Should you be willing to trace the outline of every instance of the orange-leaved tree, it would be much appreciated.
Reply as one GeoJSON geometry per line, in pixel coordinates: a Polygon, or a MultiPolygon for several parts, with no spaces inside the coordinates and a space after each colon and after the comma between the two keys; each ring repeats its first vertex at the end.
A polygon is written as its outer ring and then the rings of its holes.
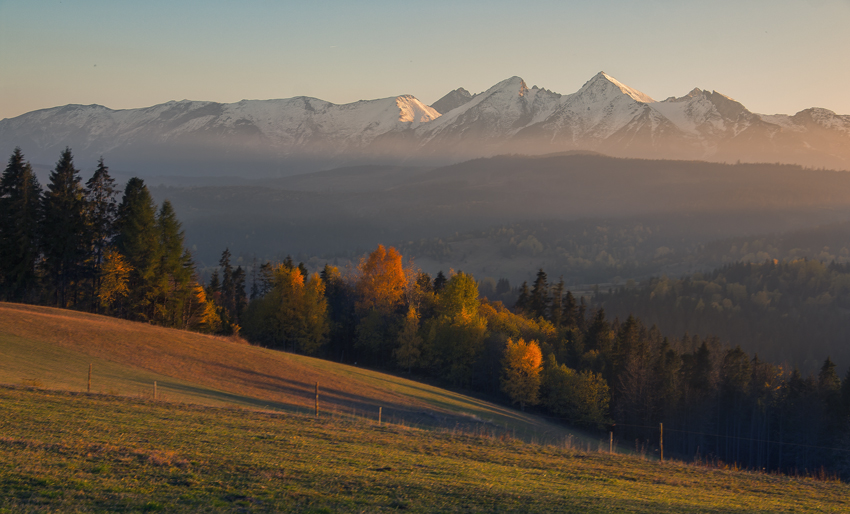
{"type": "Polygon", "coordinates": [[[357,337],[355,346],[364,352],[364,357],[379,365],[387,365],[392,357],[392,352],[404,319],[405,294],[408,284],[408,280],[402,264],[401,254],[392,247],[387,248],[381,245],[361,261],[358,267],[359,275],[355,283],[356,301],[356,308],[358,312],[357,337]]]}
{"type": "Polygon", "coordinates": [[[402,256],[394,247],[386,248],[380,244],[377,249],[361,260],[358,269],[360,275],[356,283],[356,289],[358,297],[357,304],[358,309],[365,311],[375,309],[383,313],[390,313],[397,309],[403,302],[407,279],[402,264],[402,256]]]}
{"type": "Polygon", "coordinates": [[[516,340],[508,339],[504,353],[501,383],[503,391],[510,397],[513,403],[519,403],[523,411],[526,404],[533,405],[538,403],[541,378],[540,373],[542,366],[542,355],[539,345],[534,340],[528,342],[520,338],[516,340]]]}

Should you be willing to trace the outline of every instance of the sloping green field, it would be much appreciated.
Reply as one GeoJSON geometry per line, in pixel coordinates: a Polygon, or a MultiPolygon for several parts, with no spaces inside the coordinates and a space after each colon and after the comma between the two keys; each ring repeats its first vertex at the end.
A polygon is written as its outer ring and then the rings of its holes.
{"type": "Polygon", "coordinates": [[[326,413],[376,418],[381,407],[383,419],[415,426],[447,427],[504,432],[527,440],[560,441],[569,436],[594,444],[594,439],[519,411],[402,378],[355,367],[248,345],[243,342],[67,310],[0,302],[0,383],[35,386],[55,390],[86,391],[89,365],[93,366],[91,392],[151,398],[155,381],[159,399],[205,405],[233,406],[306,413],[315,410],[315,383],[320,383],[320,410],[326,413]]]}
{"type": "Polygon", "coordinates": [[[700,512],[849,512],[850,487],[843,483],[695,467],[677,463],[662,464],[637,457],[584,451],[562,446],[532,444],[511,439],[463,434],[449,429],[427,430],[357,418],[269,412],[241,409],[192,406],[134,398],[0,387],[0,432],[0,512],[367,512],[700,512]]]}
{"type": "Polygon", "coordinates": [[[595,438],[582,438],[533,416],[427,385],[363,369],[246,345],[241,342],[64,310],[0,303],[0,384],[0,430],[0,512],[289,512],[372,512],[404,510],[422,512],[850,512],[850,487],[838,482],[712,469],[598,452],[595,438]],[[320,382],[321,416],[314,417],[315,382],[320,382]],[[86,393],[89,363],[93,367],[92,394],[86,393]],[[383,424],[376,423],[377,408],[383,408],[383,424]],[[153,399],[153,381],[157,382],[158,400],[153,399]]]}

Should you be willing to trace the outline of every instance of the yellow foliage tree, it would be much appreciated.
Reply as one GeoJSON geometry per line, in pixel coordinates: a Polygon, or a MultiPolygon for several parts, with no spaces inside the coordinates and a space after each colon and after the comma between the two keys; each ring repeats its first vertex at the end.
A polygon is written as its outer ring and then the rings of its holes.
{"type": "Polygon", "coordinates": [[[542,360],[542,355],[539,345],[534,340],[527,342],[521,338],[516,340],[508,339],[506,346],[502,363],[503,367],[501,381],[502,389],[511,399],[513,403],[519,403],[523,411],[526,404],[531,405],[537,404],[541,382],[540,375],[542,360]]]}
{"type": "Polygon", "coordinates": [[[221,319],[216,305],[212,298],[208,297],[203,287],[199,284],[196,281],[192,287],[192,294],[189,301],[185,304],[183,316],[183,326],[193,330],[209,333],[215,333],[221,328],[221,319]]]}
{"type": "Polygon", "coordinates": [[[407,278],[402,265],[402,256],[394,247],[386,248],[380,244],[369,256],[361,260],[358,269],[360,275],[356,283],[356,289],[358,297],[357,304],[358,309],[365,310],[375,309],[383,313],[390,313],[402,304],[407,284],[407,278]]]}
{"type": "Polygon", "coordinates": [[[299,268],[281,264],[274,269],[272,290],[263,297],[251,302],[243,318],[243,333],[251,340],[279,348],[311,354],[316,353],[325,341],[329,328],[327,309],[327,301],[324,296],[325,286],[319,275],[314,273],[306,280],[299,268]]]}
{"type": "Polygon", "coordinates": [[[98,295],[101,306],[106,309],[110,309],[119,298],[123,298],[127,296],[129,292],[128,283],[130,274],[133,268],[119,252],[113,249],[109,249],[104,255],[100,273],[101,286],[98,295]]]}

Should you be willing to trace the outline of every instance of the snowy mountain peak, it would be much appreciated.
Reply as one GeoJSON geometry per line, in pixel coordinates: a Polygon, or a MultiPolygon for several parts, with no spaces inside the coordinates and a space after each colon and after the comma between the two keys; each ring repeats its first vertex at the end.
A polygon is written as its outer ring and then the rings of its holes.
{"type": "Polygon", "coordinates": [[[411,95],[404,95],[396,98],[396,104],[399,110],[399,122],[412,123],[414,126],[425,122],[431,121],[441,116],[440,112],[433,108],[425,105],[420,101],[411,95]]]}
{"type": "Polygon", "coordinates": [[[603,71],[602,70],[581,87],[577,94],[591,92],[605,94],[615,88],[621,93],[629,97],[638,102],[645,103],[655,103],[655,100],[647,95],[620,82],[603,71]]]}
{"type": "Polygon", "coordinates": [[[465,89],[461,87],[450,92],[431,105],[435,110],[442,114],[444,114],[462,105],[471,100],[473,96],[465,89]]]}
{"type": "Polygon", "coordinates": [[[509,92],[511,95],[516,94],[521,97],[525,95],[529,90],[526,84],[522,78],[517,76],[513,76],[498,83],[487,90],[480,95],[490,95],[499,92],[509,92]]]}
{"type": "Polygon", "coordinates": [[[0,121],[0,150],[21,146],[35,163],[51,163],[63,148],[71,146],[79,160],[93,162],[101,155],[127,171],[160,170],[168,166],[182,174],[197,159],[196,172],[209,173],[211,161],[223,172],[240,168],[250,160],[259,171],[279,173],[287,163],[314,169],[356,160],[446,162],[507,152],[540,154],[571,150],[594,150],[621,156],[776,161],[850,169],[850,117],[813,107],[791,116],[755,114],[733,99],[714,91],[693,88],[687,95],[660,102],[600,71],[574,93],[563,95],[538,87],[529,88],[519,76],[510,77],[475,95],[460,87],[428,107],[410,94],[341,104],[304,96],[271,100],[245,100],[230,104],[202,101],[180,100],[138,109],[113,110],[99,105],[67,105],[28,113],[0,121]]]}

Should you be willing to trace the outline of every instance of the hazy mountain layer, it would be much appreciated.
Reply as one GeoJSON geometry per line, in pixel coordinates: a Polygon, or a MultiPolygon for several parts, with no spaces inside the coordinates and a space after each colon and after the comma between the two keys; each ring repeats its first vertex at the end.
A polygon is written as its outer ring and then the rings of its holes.
{"type": "MultiPolygon", "coordinates": [[[[850,219],[850,173],[809,170],[796,166],[765,164],[728,165],[702,162],[621,159],[582,154],[541,157],[502,157],[479,159],[432,170],[379,167],[350,168],[278,179],[253,181],[241,187],[152,188],[157,202],[169,197],[183,222],[187,237],[201,262],[216,262],[223,248],[271,259],[291,254],[357,256],[381,243],[410,245],[424,238],[443,238],[454,234],[506,224],[539,220],[618,219],[652,219],[651,225],[664,229],[660,236],[700,243],[725,237],[795,229],[850,219]]],[[[447,262],[444,267],[461,266],[466,271],[477,271],[461,262],[447,262]]],[[[676,242],[659,240],[648,252],[676,242]]],[[[537,268],[529,263],[524,270],[537,268]]]]}
{"type": "Polygon", "coordinates": [[[308,97],[223,104],[183,100],[140,109],[113,110],[97,105],[71,105],[36,111],[0,121],[0,150],[8,154],[19,145],[34,164],[51,164],[66,145],[72,147],[81,166],[91,166],[101,154],[115,170],[149,176],[168,174],[195,175],[278,176],[366,163],[420,165],[446,164],[471,158],[509,153],[540,154],[574,150],[593,150],[616,156],[756,162],[779,162],[850,170],[850,118],[819,108],[806,109],[794,115],[762,115],[721,94],[696,88],[685,96],[657,101],[601,72],[573,94],[564,95],[536,87],[529,89],[520,77],[509,78],[474,96],[459,87],[428,107],[410,95],[339,105],[308,97]]]}

